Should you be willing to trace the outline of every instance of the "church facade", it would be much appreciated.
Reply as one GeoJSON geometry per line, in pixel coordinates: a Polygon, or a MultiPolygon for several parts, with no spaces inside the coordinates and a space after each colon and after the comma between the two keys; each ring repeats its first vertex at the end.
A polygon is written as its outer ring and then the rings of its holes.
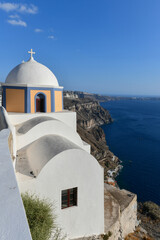
{"type": "Polygon", "coordinates": [[[3,105],[8,112],[32,113],[39,112],[48,112],[46,113],[53,112],[62,111],[63,107],[63,87],[60,87],[56,78],[52,72],[48,68],[34,60],[32,54],[34,53],[31,48],[30,54],[31,52],[31,57],[27,62],[23,62],[14,68],[8,75],[4,84],[2,84],[3,96],[3,105]]]}
{"type": "Polygon", "coordinates": [[[41,198],[48,198],[54,207],[54,213],[57,217],[57,223],[68,239],[104,234],[104,171],[97,161],[90,153],[90,146],[81,139],[76,130],[76,113],[63,110],[63,87],[60,87],[56,78],[52,72],[45,66],[35,61],[32,56],[33,53],[31,49],[31,57],[28,62],[22,63],[16,67],[10,72],[2,86],[3,90],[3,104],[5,115],[10,131],[9,146],[14,165],[17,180],[20,192],[24,193],[26,192],[37,195],[41,198]]]}

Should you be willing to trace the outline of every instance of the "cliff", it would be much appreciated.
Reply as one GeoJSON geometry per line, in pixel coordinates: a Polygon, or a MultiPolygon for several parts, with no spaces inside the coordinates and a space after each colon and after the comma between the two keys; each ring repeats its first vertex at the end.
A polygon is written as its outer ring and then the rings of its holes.
{"type": "MultiPolygon", "coordinates": [[[[113,121],[108,111],[101,107],[98,101],[88,98],[82,98],[78,97],[64,97],[64,108],[77,113],[77,130],[82,139],[86,142],[91,145],[91,153],[99,162],[104,168],[104,171],[105,179],[111,175],[109,174],[113,171],[113,175],[114,177],[120,168],[119,163],[120,165],[120,160],[110,151],[107,145],[104,132],[100,126],[104,124],[108,124],[112,122],[113,121]]],[[[70,96],[74,96],[73,93],[70,96]]],[[[69,92],[68,95],[69,96],[69,92]]]]}
{"type": "Polygon", "coordinates": [[[135,96],[131,97],[130,95],[130,97],[124,96],[109,96],[97,94],[90,93],[86,92],[76,91],[64,91],[64,97],[72,98],[76,98],[87,99],[99,101],[104,102],[108,101],[121,100],[143,100],[141,101],[146,100],[158,100],[159,102],[160,98],[160,97],[148,97],[144,96],[146,97],[135,96]]]}
{"type": "Polygon", "coordinates": [[[138,204],[138,217],[141,221],[141,222],[140,226],[147,231],[147,233],[153,238],[151,239],[156,239],[156,240],[160,239],[160,206],[150,201],[149,202],[139,203],[138,204]]]}
{"type": "Polygon", "coordinates": [[[104,96],[103,95],[88,93],[89,92],[73,91],[64,91],[64,97],[67,98],[73,98],[86,99],[90,100],[89,99],[93,101],[95,100],[96,101],[103,101],[118,100],[122,98],[118,97],[104,96]]]}

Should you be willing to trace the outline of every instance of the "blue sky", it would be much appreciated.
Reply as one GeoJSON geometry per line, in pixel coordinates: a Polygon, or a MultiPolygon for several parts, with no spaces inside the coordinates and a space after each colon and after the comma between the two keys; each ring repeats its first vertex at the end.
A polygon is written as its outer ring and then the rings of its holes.
{"type": "Polygon", "coordinates": [[[50,68],[56,76],[60,84],[66,90],[77,90],[110,95],[160,95],[160,0],[47,0],[21,1],[0,1],[0,81],[4,81],[9,71],[23,60],[27,61],[30,55],[26,52],[32,48],[36,52],[35,59],[50,68]]]}

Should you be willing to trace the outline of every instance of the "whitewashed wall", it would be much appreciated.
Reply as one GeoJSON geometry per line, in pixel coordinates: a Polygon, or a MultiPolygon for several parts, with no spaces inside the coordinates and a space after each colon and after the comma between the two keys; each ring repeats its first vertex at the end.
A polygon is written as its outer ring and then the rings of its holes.
{"type": "Polygon", "coordinates": [[[27,145],[43,136],[53,134],[61,136],[66,138],[72,142],[76,144],[80,147],[83,148],[83,143],[80,137],[77,133],[77,132],[72,129],[72,128],[60,121],[56,120],[48,120],[50,121],[45,121],[38,124],[34,126],[26,133],[21,135],[17,135],[17,150],[21,149],[22,148],[27,145]]]}
{"type": "Polygon", "coordinates": [[[37,178],[33,178],[32,180],[22,181],[18,177],[18,182],[21,192],[27,192],[35,193],[40,196],[48,198],[54,205],[56,210],[57,220],[59,225],[68,238],[75,238],[87,236],[96,235],[104,233],[104,190],[103,173],[103,169],[98,163],[96,159],[86,152],[82,150],[73,149],[65,151],[57,155],[51,160],[47,163],[40,173],[37,178]],[[76,206],[64,209],[61,209],[61,190],[68,189],[78,187],[78,206],[76,206]]]}
{"type": "Polygon", "coordinates": [[[13,159],[16,159],[16,153],[17,149],[16,144],[17,146],[16,141],[16,132],[15,127],[11,124],[8,113],[7,112],[4,107],[2,107],[4,116],[5,116],[5,119],[8,125],[8,127],[10,130],[10,132],[12,135],[13,142],[12,147],[13,159]]]}
{"type": "Polygon", "coordinates": [[[2,106],[2,93],[1,82],[0,85],[0,106],[2,106]]]}
{"type": "Polygon", "coordinates": [[[5,129],[1,131],[0,132],[0,239],[3,240],[31,240],[31,237],[23,205],[19,191],[14,171],[13,166],[12,160],[9,152],[8,145],[8,138],[10,133],[9,129],[5,129]]]}
{"type": "Polygon", "coordinates": [[[76,120],[76,113],[74,112],[63,110],[65,111],[53,113],[37,113],[33,114],[29,113],[8,113],[10,120],[13,125],[16,125],[28,120],[29,120],[36,117],[43,116],[52,117],[59,120],[63,122],[74,130],[76,131],[77,130],[76,120]]]}

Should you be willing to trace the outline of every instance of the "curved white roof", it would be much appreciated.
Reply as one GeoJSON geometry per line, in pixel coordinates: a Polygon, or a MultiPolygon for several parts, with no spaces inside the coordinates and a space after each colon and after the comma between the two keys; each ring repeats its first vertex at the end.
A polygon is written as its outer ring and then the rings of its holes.
{"type": "Polygon", "coordinates": [[[58,82],[54,74],[45,66],[39,63],[32,58],[34,57],[32,57],[26,62],[24,62],[16,66],[8,75],[6,79],[5,83],[14,84],[24,84],[39,85],[43,85],[43,86],[47,85],[56,87],[60,87],[59,86],[58,82]]]}
{"type": "Polygon", "coordinates": [[[78,149],[83,151],[80,147],[75,144],[67,139],[61,136],[55,135],[46,135],[26,146],[18,151],[17,152],[16,171],[20,172],[22,174],[32,176],[38,176],[39,173],[46,164],[57,155],[67,150],[72,149],[78,149]],[[22,157],[23,155],[23,159],[22,161],[22,157]]]}
{"type": "Polygon", "coordinates": [[[64,137],[70,141],[76,143],[79,147],[83,148],[83,143],[80,137],[77,132],[62,122],[56,119],[51,119],[47,117],[37,117],[26,121],[16,126],[18,140],[17,138],[17,150],[22,148],[36,140],[46,135],[55,134],[64,137]]]}

